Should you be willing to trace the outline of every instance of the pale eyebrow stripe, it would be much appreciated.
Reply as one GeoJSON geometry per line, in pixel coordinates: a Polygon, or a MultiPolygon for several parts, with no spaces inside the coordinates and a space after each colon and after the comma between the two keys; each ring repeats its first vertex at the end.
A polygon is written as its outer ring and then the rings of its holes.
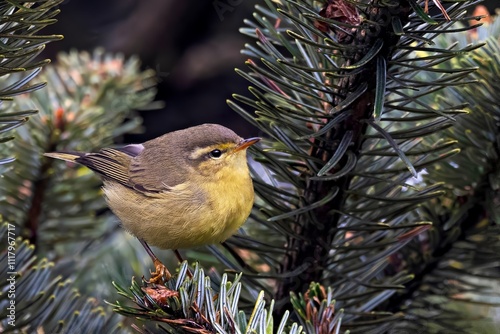
{"type": "MultiPolygon", "coordinates": [[[[198,159],[204,155],[208,154],[211,151],[218,148],[217,146],[213,145],[213,146],[202,148],[198,147],[190,154],[189,158],[194,160],[198,159]]],[[[226,151],[221,149],[222,153],[223,152],[226,151]]]]}
{"type": "Polygon", "coordinates": [[[227,152],[229,148],[227,144],[223,144],[219,145],[213,145],[206,147],[196,147],[193,152],[189,155],[189,158],[194,160],[198,159],[204,155],[208,154],[211,151],[215,149],[219,149],[223,153],[227,152]]]}

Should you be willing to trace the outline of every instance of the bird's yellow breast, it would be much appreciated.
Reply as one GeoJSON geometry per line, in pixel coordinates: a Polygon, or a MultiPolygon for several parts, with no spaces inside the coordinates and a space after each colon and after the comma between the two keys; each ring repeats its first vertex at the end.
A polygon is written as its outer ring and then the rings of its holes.
{"type": "MultiPolygon", "coordinates": [[[[226,171],[223,177],[216,182],[205,183],[202,187],[207,195],[207,203],[209,203],[210,213],[207,212],[207,217],[211,216],[211,221],[217,221],[225,228],[221,232],[221,241],[225,240],[235,232],[245,221],[249,216],[254,200],[254,192],[252,182],[247,169],[243,172],[237,170],[226,171]]],[[[218,228],[214,225],[214,229],[218,228]]]]}
{"type": "Polygon", "coordinates": [[[207,180],[200,177],[192,177],[186,183],[173,187],[169,190],[161,193],[146,195],[111,181],[105,181],[104,190],[108,204],[121,221],[124,228],[151,245],[166,249],[186,248],[221,242],[231,236],[243,224],[250,214],[254,199],[254,191],[245,158],[244,164],[234,165],[230,168],[223,168],[207,180]],[[123,200],[124,195],[127,199],[123,200]]]}

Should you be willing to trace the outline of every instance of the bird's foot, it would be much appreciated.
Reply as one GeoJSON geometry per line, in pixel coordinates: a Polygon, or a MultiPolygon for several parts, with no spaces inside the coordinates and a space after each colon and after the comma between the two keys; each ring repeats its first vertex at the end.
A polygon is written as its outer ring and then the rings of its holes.
{"type": "Polygon", "coordinates": [[[169,281],[172,276],[166,267],[162,262],[157,259],[155,261],[154,259],[155,272],[150,271],[151,277],[147,283],[154,284],[163,284],[168,281],[169,281]]]}

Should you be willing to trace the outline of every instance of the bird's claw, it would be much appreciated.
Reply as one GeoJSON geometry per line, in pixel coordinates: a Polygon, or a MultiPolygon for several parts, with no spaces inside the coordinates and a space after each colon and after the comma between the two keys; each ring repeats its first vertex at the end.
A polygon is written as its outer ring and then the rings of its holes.
{"type": "Polygon", "coordinates": [[[172,277],[170,273],[163,263],[159,260],[155,260],[154,263],[155,268],[155,272],[150,271],[151,277],[147,283],[152,284],[163,284],[168,281],[172,277]]]}

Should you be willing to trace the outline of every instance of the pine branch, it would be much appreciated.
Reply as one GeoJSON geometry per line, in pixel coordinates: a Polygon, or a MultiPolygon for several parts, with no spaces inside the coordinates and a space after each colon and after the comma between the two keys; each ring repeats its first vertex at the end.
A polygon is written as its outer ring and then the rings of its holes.
{"type": "MultiPolygon", "coordinates": [[[[405,319],[405,315],[395,308],[390,314],[383,307],[384,303],[399,291],[403,291],[414,276],[401,268],[395,272],[388,269],[390,260],[412,247],[412,239],[428,235],[432,220],[418,213],[423,203],[435,201],[445,193],[441,182],[415,185],[409,178],[418,172],[457,154],[456,141],[428,141],[422,139],[441,135],[456,122],[456,116],[463,114],[464,103],[429,103],[428,98],[450,87],[473,83],[469,76],[475,69],[469,65],[451,68],[442,66],[462,54],[477,49],[480,45],[457,47],[433,47],[433,40],[446,33],[465,30],[454,26],[454,22],[467,20],[464,9],[473,1],[447,2],[450,6],[431,16],[414,2],[300,1],[282,1],[278,7],[275,2],[267,1],[269,9],[256,6],[255,23],[246,21],[248,27],[241,31],[256,39],[256,45],[246,45],[248,73],[238,70],[253,86],[249,88],[253,98],[236,95],[229,105],[270,137],[262,150],[252,150],[261,166],[254,167],[255,188],[258,197],[253,219],[263,227],[260,235],[273,234],[273,246],[261,252],[250,237],[228,243],[252,252],[251,262],[255,267],[265,263],[270,267],[263,277],[276,277],[275,283],[267,286],[270,292],[275,287],[280,312],[289,307],[287,295],[291,291],[305,291],[312,280],[332,288],[333,296],[344,310],[343,326],[358,332],[373,330],[380,332],[405,319]],[[250,107],[248,112],[240,104],[250,107]]],[[[253,284],[258,284],[259,276],[247,271],[243,277],[253,284]]],[[[223,254],[215,254],[226,263],[231,263],[230,258],[223,254]]],[[[234,263],[234,270],[243,269],[234,263]]]]}
{"type": "MultiPolygon", "coordinates": [[[[42,208],[46,193],[49,182],[49,178],[40,178],[34,182],[33,187],[34,191],[26,218],[26,219],[23,225],[28,231],[29,238],[28,240],[31,244],[36,246],[38,240],[39,220],[42,212],[42,208]]],[[[42,163],[39,171],[39,175],[47,175],[52,166],[53,161],[47,160],[42,163]]],[[[50,143],[47,148],[46,152],[52,152],[56,150],[56,143],[50,143]]]]}
{"type": "Polygon", "coordinates": [[[334,333],[339,333],[342,321],[343,311],[342,309],[337,312],[335,309],[335,301],[333,298],[333,292],[330,288],[326,292],[324,287],[317,283],[311,283],[310,287],[303,297],[301,293],[297,296],[293,291],[290,292],[291,296],[291,303],[293,304],[295,312],[297,313],[301,322],[307,333],[325,334],[334,333]]]}
{"type": "Polygon", "coordinates": [[[112,305],[115,311],[126,316],[147,320],[143,326],[144,332],[187,333],[207,334],[212,333],[262,333],[277,334],[286,333],[295,334],[304,333],[301,327],[295,323],[287,325],[288,313],[284,315],[277,327],[277,331],[273,330],[273,301],[267,310],[263,291],[258,295],[252,312],[248,319],[245,313],[238,308],[240,295],[242,288],[240,281],[241,275],[236,275],[234,281],[228,281],[227,273],[223,275],[218,291],[214,291],[210,278],[204,274],[203,270],[196,264],[192,273],[188,275],[189,269],[185,261],[178,270],[179,274],[167,282],[166,286],[150,284],[139,285],[133,278],[131,287],[127,289],[115,283],[118,293],[133,302],[136,306],[129,306],[119,302],[112,305]]]}
{"type": "MultiPolygon", "coordinates": [[[[34,61],[48,43],[63,38],[57,35],[45,36],[37,34],[42,28],[57,21],[53,18],[59,12],[56,8],[63,0],[45,1],[33,1],[29,3],[22,1],[12,0],[0,5],[0,35],[2,39],[2,47],[0,51],[1,62],[0,77],[0,131],[2,135],[24,124],[36,111],[30,109],[20,110],[14,107],[11,102],[14,96],[30,92],[43,87],[44,83],[30,84],[33,78],[38,75],[41,69],[50,60],[34,61]]],[[[1,158],[0,165],[11,162],[14,158],[1,158]]],[[[11,140],[12,136],[1,136],[0,141],[2,143],[11,140]]]]}
{"type": "MultiPolygon", "coordinates": [[[[474,51],[470,55],[458,57],[452,65],[463,64],[477,66],[478,70],[472,76],[477,82],[474,86],[450,87],[443,91],[442,95],[430,96],[429,99],[455,99],[459,102],[469,104],[469,114],[465,117],[459,118],[453,129],[445,131],[445,136],[456,140],[462,152],[451,159],[428,169],[426,180],[445,180],[449,190],[443,199],[429,203],[420,210],[433,222],[432,239],[423,239],[402,255],[408,267],[416,275],[403,294],[393,296],[386,307],[390,310],[398,309],[402,303],[407,304],[409,314],[420,323],[428,322],[426,315],[430,312],[442,311],[448,305],[441,302],[434,302],[428,297],[436,295],[444,297],[450,302],[479,301],[484,304],[500,305],[500,297],[491,282],[498,281],[498,249],[500,245],[495,237],[498,233],[497,184],[500,151],[497,140],[499,132],[497,121],[499,115],[497,94],[492,93],[499,89],[497,77],[500,72],[500,62],[493,55],[500,51],[497,41],[500,31],[500,23],[498,19],[493,25],[479,28],[475,35],[486,36],[486,40],[481,37],[476,39],[487,43],[484,47],[474,51]],[[446,283],[446,289],[429,287],[434,282],[446,283]],[[427,249],[424,254],[417,254],[414,249],[427,249]],[[471,161],[476,162],[471,167],[471,161]]],[[[455,40],[464,46],[473,35],[456,34],[438,40],[438,45],[446,45],[455,40]]],[[[465,333],[471,332],[470,316],[461,314],[460,318],[465,321],[459,323],[457,331],[465,333]]],[[[438,316],[433,321],[438,328],[447,329],[451,326],[458,326],[438,316]]],[[[394,261],[393,266],[402,266],[402,261],[394,261]]]]}
{"type": "Polygon", "coordinates": [[[0,227],[0,239],[10,242],[3,242],[0,251],[1,262],[9,265],[7,270],[3,270],[0,276],[1,280],[0,287],[3,292],[0,296],[0,332],[5,333],[19,332],[28,333],[41,332],[50,333],[124,333],[125,329],[116,315],[108,315],[102,305],[92,298],[83,298],[72,286],[73,282],[54,273],[54,264],[45,258],[38,261],[34,255],[34,247],[24,240],[15,237],[17,230],[13,224],[3,223],[0,227]]]}

